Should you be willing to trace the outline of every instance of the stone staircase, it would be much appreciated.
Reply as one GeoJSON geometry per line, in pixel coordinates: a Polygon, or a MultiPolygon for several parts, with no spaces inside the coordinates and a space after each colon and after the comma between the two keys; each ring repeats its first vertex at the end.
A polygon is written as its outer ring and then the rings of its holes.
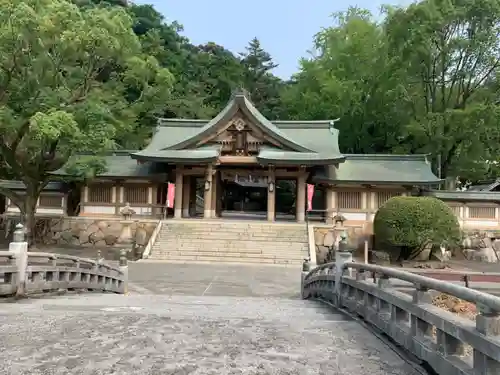
{"type": "Polygon", "coordinates": [[[149,259],[156,260],[166,260],[178,262],[213,262],[294,265],[300,265],[308,255],[308,237],[306,225],[295,223],[270,223],[265,221],[231,220],[165,220],[163,224],[157,240],[154,245],[149,259]]]}

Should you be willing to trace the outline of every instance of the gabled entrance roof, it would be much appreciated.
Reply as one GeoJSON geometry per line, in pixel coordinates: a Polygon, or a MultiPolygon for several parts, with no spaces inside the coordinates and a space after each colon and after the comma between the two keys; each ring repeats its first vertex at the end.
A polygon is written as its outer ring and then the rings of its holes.
{"type": "Polygon", "coordinates": [[[292,151],[305,152],[311,151],[285,134],[276,126],[262,115],[247,98],[244,92],[236,92],[232,97],[224,109],[220,113],[201,128],[198,133],[190,138],[169,147],[171,149],[183,149],[187,147],[196,145],[196,143],[202,140],[218,130],[218,126],[223,125],[228,122],[240,111],[255,125],[265,133],[291,149],[292,151]]]}
{"type": "Polygon", "coordinates": [[[208,120],[160,119],[157,130],[150,143],[144,150],[131,154],[132,158],[144,161],[152,161],[170,163],[203,163],[217,160],[223,150],[223,141],[214,141],[222,132],[226,131],[234,118],[241,117],[242,121],[251,125],[250,134],[252,128],[259,134],[254,137],[261,138],[254,155],[259,164],[294,165],[298,164],[311,165],[318,165],[344,162],[344,156],[340,153],[338,143],[338,131],[332,127],[332,121],[269,121],[259,112],[243,92],[239,91],[234,94],[226,106],[215,118],[208,120]]]}

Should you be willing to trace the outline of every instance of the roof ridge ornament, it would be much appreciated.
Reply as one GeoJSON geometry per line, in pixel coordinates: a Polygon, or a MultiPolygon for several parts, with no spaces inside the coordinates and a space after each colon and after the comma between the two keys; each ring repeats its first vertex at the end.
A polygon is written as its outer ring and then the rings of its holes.
{"type": "Polygon", "coordinates": [[[232,91],[232,97],[242,96],[249,100],[250,100],[250,95],[249,91],[242,87],[238,87],[232,91]]]}

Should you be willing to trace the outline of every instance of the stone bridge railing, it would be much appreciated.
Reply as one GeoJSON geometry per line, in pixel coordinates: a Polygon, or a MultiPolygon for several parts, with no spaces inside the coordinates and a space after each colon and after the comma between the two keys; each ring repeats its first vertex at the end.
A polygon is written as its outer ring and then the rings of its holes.
{"type": "Polygon", "coordinates": [[[28,245],[24,240],[24,230],[20,224],[14,234],[14,240],[9,247],[9,251],[0,251],[0,297],[15,297],[20,298],[30,295],[52,292],[73,291],[84,290],[117,293],[127,293],[128,269],[126,257],[122,255],[120,259],[120,265],[115,267],[105,263],[100,259],[89,259],[59,254],[27,251],[28,245]]]}
{"type": "Polygon", "coordinates": [[[396,343],[413,354],[439,374],[489,375],[500,374],[500,298],[492,295],[450,283],[403,271],[393,268],[345,261],[348,256],[341,259],[337,258],[337,266],[333,263],[322,265],[302,274],[302,297],[320,299],[357,315],[384,333],[396,343]],[[433,305],[432,300],[438,291],[476,304],[478,313],[474,321],[464,318],[433,305]],[[390,285],[393,278],[413,285],[413,291],[409,294],[390,285]],[[373,274],[378,275],[375,283],[373,274]]]}

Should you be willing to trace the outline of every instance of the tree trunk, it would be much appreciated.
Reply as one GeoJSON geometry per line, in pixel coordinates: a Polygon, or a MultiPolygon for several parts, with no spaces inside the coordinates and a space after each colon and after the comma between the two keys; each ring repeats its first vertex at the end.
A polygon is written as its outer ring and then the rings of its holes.
{"type": "Polygon", "coordinates": [[[29,193],[27,188],[27,192],[24,204],[24,209],[22,213],[23,220],[23,224],[25,228],[26,234],[26,240],[30,248],[35,245],[35,229],[36,219],[35,215],[36,211],[36,204],[39,196],[32,196],[34,195],[29,193]]]}

